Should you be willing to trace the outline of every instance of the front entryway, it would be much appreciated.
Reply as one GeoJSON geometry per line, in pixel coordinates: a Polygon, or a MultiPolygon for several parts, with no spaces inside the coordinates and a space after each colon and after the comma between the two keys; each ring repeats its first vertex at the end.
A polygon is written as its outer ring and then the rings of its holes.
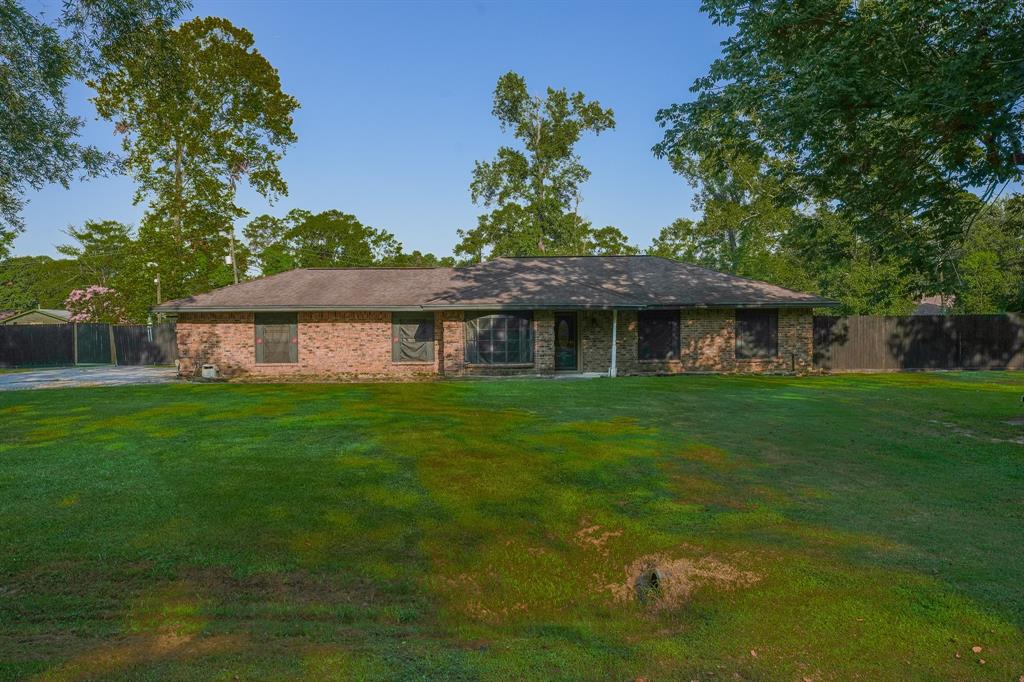
{"type": "Polygon", "coordinates": [[[577,317],[576,313],[557,313],[555,317],[555,370],[578,370],[578,350],[577,317]]]}

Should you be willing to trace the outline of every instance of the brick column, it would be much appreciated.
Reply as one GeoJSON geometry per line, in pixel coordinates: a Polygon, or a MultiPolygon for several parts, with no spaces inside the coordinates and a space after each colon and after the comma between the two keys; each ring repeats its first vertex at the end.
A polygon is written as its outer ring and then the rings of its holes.
{"type": "Polygon", "coordinates": [[[617,314],[617,362],[619,374],[627,374],[636,373],[640,368],[638,357],[638,313],[634,310],[619,310],[617,314]]]}
{"type": "Polygon", "coordinates": [[[781,309],[779,313],[779,320],[778,324],[780,361],[783,369],[799,372],[807,372],[813,370],[813,309],[781,309]]]}
{"type": "Polygon", "coordinates": [[[534,359],[536,371],[540,373],[553,373],[555,369],[555,347],[554,312],[548,310],[534,311],[534,326],[535,344],[534,351],[535,355],[534,359]]]}
{"type": "Polygon", "coordinates": [[[441,347],[441,364],[440,373],[445,376],[460,376],[464,370],[465,336],[464,313],[460,311],[444,311],[440,313],[441,347]]]}

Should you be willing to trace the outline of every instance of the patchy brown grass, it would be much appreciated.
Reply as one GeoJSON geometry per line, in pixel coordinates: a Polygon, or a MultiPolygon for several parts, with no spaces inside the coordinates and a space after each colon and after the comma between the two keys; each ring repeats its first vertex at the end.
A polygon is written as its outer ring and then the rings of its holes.
{"type": "Polygon", "coordinates": [[[686,604],[695,591],[705,589],[724,591],[749,587],[760,581],[760,576],[752,571],[745,571],[712,555],[706,555],[694,557],[654,554],[640,557],[631,562],[624,570],[625,578],[623,582],[606,585],[604,589],[610,592],[615,601],[621,603],[635,601],[643,603],[645,607],[657,611],[679,609],[686,604]]]}

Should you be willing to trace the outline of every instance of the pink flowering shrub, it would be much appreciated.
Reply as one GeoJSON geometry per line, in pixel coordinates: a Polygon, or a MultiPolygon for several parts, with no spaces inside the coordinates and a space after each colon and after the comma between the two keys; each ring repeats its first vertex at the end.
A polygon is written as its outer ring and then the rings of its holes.
{"type": "Polygon", "coordinates": [[[118,294],[115,289],[98,285],[91,285],[84,289],[76,289],[70,292],[64,304],[66,309],[71,313],[69,321],[76,323],[128,323],[127,317],[118,299],[118,294]]]}

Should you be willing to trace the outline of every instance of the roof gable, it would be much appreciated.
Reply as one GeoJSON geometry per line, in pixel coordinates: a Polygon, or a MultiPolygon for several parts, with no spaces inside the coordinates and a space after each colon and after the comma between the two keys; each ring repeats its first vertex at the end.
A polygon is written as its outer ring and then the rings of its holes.
{"type": "Polygon", "coordinates": [[[42,316],[53,319],[55,324],[64,323],[70,321],[71,314],[68,310],[52,309],[45,309],[37,308],[19,312],[12,311],[8,315],[5,311],[0,313],[0,321],[7,323],[32,315],[42,316]]]}

